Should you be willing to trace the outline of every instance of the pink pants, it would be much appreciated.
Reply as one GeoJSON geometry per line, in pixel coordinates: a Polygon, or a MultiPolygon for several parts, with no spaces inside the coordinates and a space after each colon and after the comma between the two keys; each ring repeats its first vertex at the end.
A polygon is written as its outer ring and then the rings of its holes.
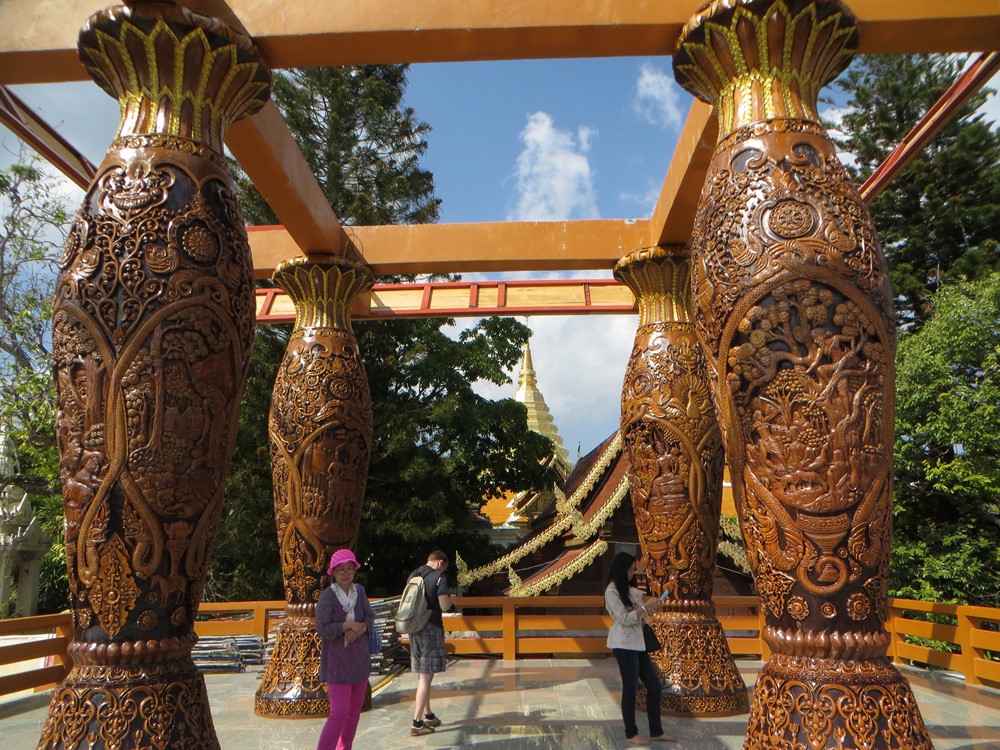
{"type": "Polygon", "coordinates": [[[355,684],[327,684],[330,701],[330,712],[320,736],[317,750],[351,750],[358,725],[362,708],[367,690],[368,682],[367,678],[355,684]]]}

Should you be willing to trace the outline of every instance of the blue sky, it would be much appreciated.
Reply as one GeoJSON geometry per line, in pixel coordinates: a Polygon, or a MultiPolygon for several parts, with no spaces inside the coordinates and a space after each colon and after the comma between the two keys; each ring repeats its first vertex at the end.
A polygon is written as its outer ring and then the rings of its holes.
{"type": "MultiPolygon", "coordinates": [[[[443,222],[649,217],[691,100],[673,81],[669,58],[614,58],[412,65],[405,101],[432,128],[423,165],[434,173],[443,222]]],[[[540,388],[572,457],[587,452],[616,429],[620,412],[620,389],[636,326],[635,315],[576,317],[534,317],[527,322],[533,330],[532,354],[540,388]]],[[[117,127],[118,105],[92,83],[13,87],[16,93],[58,129],[93,162],[98,164],[117,127]]],[[[501,388],[485,386],[479,391],[492,397],[511,396],[517,383],[501,388]]],[[[17,139],[0,127],[4,150],[17,152],[17,139]]],[[[988,105],[990,118],[1000,122],[1000,103],[995,96],[988,105]]],[[[68,185],[65,193],[70,204],[78,204],[82,192],[68,185]]],[[[610,276],[610,271],[573,274],[586,277],[610,276]]],[[[10,163],[9,154],[0,153],[0,164],[10,163]]]]}
{"type": "Polygon", "coordinates": [[[442,222],[493,221],[508,219],[629,218],[648,216],[665,175],[690,98],[672,80],[668,59],[615,58],[609,59],[522,61],[411,66],[406,100],[432,128],[425,165],[434,172],[439,193],[443,197],[442,222]],[[548,174],[548,194],[522,203],[521,197],[532,198],[532,183],[545,183],[548,174]]]}
{"type": "MultiPolygon", "coordinates": [[[[673,82],[669,58],[618,58],[419,65],[411,66],[406,101],[432,127],[424,163],[434,174],[444,222],[649,217],[658,195],[691,99],[673,82]]],[[[588,452],[616,429],[620,414],[620,389],[635,330],[636,316],[535,317],[527,321],[534,332],[531,344],[538,383],[571,456],[588,452]]],[[[481,387],[480,392],[494,397],[510,395],[513,388],[481,387]]],[[[577,273],[587,277],[608,277],[608,270],[577,273]]]]}

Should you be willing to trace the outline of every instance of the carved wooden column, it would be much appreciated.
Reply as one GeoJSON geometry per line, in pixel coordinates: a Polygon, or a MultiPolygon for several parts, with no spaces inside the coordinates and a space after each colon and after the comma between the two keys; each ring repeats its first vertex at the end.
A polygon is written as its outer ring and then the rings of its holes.
{"type": "Polygon", "coordinates": [[[694,328],[690,286],[689,251],[684,247],[650,247],[634,251],[620,260],[613,273],[636,294],[639,323],[623,386],[621,432],[627,457],[631,499],[651,593],[658,597],[666,586],[670,592],[662,613],[653,616],[653,625],[665,647],[653,659],[668,682],[660,700],[663,709],[678,712],[711,714],[745,712],[748,707],[745,685],[735,665],[711,598],[718,540],[723,467],[722,442],[710,393],[706,362],[694,328]]]}
{"type": "Polygon", "coordinates": [[[698,332],[711,357],[714,385],[745,543],[766,618],[765,639],[772,651],[755,688],[745,748],[928,748],[931,744],[909,685],[887,659],[886,607],[891,527],[895,328],[887,269],[870,217],[815,113],[820,89],[846,67],[858,41],[854,16],[837,0],[716,0],[690,21],[681,34],[674,60],[676,78],[688,90],[714,105],[720,122],[719,141],[698,207],[693,238],[693,289],[699,311],[698,332]]]}
{"type": "Polygon", "coordinates": [[[334,550],[353,547],[358,536],[372,441],[372,417],[369,387],[351,324],[350,309],[358,295],[372,288],[373,275],[367,266],[333,256],[297,257],[276,267],[274,281],[289,295],[296,307],[295,328],[276,377],[269,424],[271,442],[275,508],[288,615],[279,633],[255,700],[256,712],[272,716],[326,715],[330,708],[325,684],[319,681],[320,641],[315,625],[316,602],[330,581],[326,568],[334,550]]]}
{"type": "Polygon", "coordinates": [[[253,273],[246,233],[221,149],[228,124],[258,109],[269,96],[270,76],[251,41],[214,20],[165,3],[144,3],[97,12],[79,34],[79,56],[93,79],[121,103],[121,126],[79,211],[62,256],[53,311],[53,360],[69,580],[74,604],[73,668],[53,697],[39,748],[218,748],[203,681],[190,656],[207,563],[219,517],[249,358],[254,322],[253,273]]]}

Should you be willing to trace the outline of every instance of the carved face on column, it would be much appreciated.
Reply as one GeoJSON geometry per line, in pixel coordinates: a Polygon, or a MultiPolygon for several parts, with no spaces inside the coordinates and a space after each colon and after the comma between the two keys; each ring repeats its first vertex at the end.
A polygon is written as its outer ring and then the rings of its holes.
{"type": "Polygon", "coordinates": [[[711,574],[714,565],[721,493],[722,447],[708,384],[706,361],[697,340],[691,319],[688,250],[682,247],[640,249],[622,258],[614,273],[635,292],[639,313],[639,323],[622,390],[622,435],[628,460],[630,491],[639,537],[652,591],[657,594],[667,587],[675,600],[707,601],[711,594],[711,574]]]}

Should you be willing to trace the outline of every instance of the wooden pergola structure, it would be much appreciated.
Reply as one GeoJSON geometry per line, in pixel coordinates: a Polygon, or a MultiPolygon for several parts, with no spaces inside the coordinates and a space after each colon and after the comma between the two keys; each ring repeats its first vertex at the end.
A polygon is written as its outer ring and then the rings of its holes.
{"type": "Polygon", "coordinates": [[[352,317],[622,311],[637,308],[639,324],[622,394],[622,428],[631,498],[651,590],[664,604],[651,621],[666,644],[654,656],[692,713],[745,712],[748,700],[711,603],[710,577],[717,539],[723,448],[765,618],[762,635],[772,652],[755,688],[745,747],[930,748],[930,740],[909,686],[888,659],[886,582],[891,534],[895,332],[888,269],[865,205],[998,68],[1000,5],[996,0],[674,0],[554,0],[549,3],[436,0],[407,5],[396,0],[292,4],[275,0],[139,0],[108,10],[94,0],[9,1],[0,6],[0,85],[78,80],[91,76],[123,105],[119,132],[97,170],[7,90],[0,92],[1,118],[89,191],[63,252],[53,311],[53,357],[70,583],[74,600],[73,668],[52,702],[39,747],[217,746],[202,680],[189,655],[247,371],[254,319],[283,319],[292,309],[267,291],[253,301],[252,279],[273,277],[294,304],[296,325],[276,379],[270,425],[276,513],[289,613],[257,695],[257,712],[273,716],[323,713],[330,705],[319,678],[316,615],[330,552],[357,540],[372,442],[371,397],[350,323],[352,317]],[[270,69],[333,65],[673,54],[677,82],[701,99],[692,105],[652,215],[641,221],[616,220],[345,227],[333,212],[269,95],[270,69]],[[854,188],[818,118],[818,92],[858,53],[982,53],[859,192],[854,188]],[[612,268],[618,282],[495,282],[371,289],[379,275],[481,272],[575,271],[612,268]],[[223,140],[283,223],[245,233],[222,152],[223,140]]]}
{"type": "MultiPolygon", "coordinates": [[[[366,261],[376,276],[437,273],[611,270],[622,256],[641,246],[683,244],[689,239],[697,201],[716,139],[716,122],[707,103],[693,101],[652,214],[646,220],[592,220],[391,226],[344,226],[332,212],[274,103],[231,127],[225,143],[283,222],[281,226],[253,228],[250,239],[257,279],[270,278],[277,263],[303,253],[342,254],[366,261]]],[[[394,0],[290,5],[276,0],[191,0],[182,4],[251,35],[272,68],[373,64],[656,55],[670,55],[680,29],[704,0],[647,3],[642,0],[557,0],[553,2],[504,4],[502,12],[489,0],[399,3],[394,0]]],[[[850,4],[859,21],[860,53],[971,53],[1000,50],[1000,5],[994,0],[964,0],[960,3],[901,0],[857,0],[850,4]]],[[[87,0],[6,0],[0,7],[0,85],[86,80],[76,49],[77,24],[106,4],[87,0]]],[[[4,89],[0,93],[0,120],[31,142],[74,182],[85,188],[95,170],[70,144],[4,89]]],[[[570,287],[521,283],[515,314],[619,312],[632,309],[632,295],[625,287],[612,282],[598,306],[591,304],[581,283],[570,287]]],[[[871,198],[997,69],[996,54],[969,70],[941,107],[930,112],[863,194],[871,198]]],[[[367,306],[375,317],[397,314],[480,315],[505,313],[504,305],[475,304],[476,292],[465,286],[468,303],[453,297],[429,308],[394,290],[367,306]]],[[[282,315],[261,306],[260,312],[267,320],[289,319],[287,305],[282,315]]],[[[368,317],[364,304],[355,307],[354,317],[368,317]]]]}

